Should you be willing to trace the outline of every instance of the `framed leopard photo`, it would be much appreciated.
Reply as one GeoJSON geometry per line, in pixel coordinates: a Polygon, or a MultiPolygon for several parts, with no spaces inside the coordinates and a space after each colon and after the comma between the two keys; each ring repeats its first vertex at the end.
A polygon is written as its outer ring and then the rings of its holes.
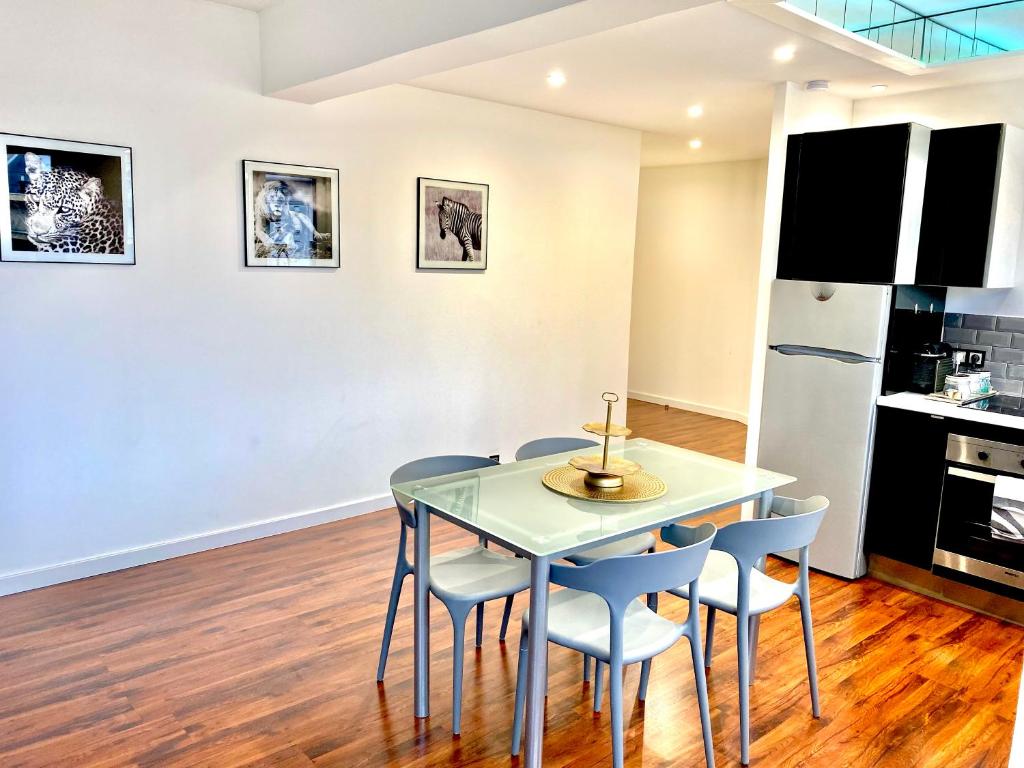
{"type": "Polygon", "coordinates": [[[417,269],[486,270],[488,251],[487,241],[489,188],[487,184],[454,181],[420,177],[418,181],[418,226],[417,269]]]}
{"type": "Polygon", "coordinates": [[[131,149],[127,147],[0,133],[7,162],[7,170],[0,189],[8,204],[0,204],[0,261],[58,263],[135,264],[135,251],[131,149]]]}

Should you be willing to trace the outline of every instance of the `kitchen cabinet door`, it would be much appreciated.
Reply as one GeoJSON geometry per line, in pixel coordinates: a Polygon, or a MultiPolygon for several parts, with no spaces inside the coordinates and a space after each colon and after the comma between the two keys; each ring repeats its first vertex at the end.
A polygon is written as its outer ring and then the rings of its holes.
{"type": "Polygon", "coordinates": [[[868,553],[880,555],[924,569],[930,569],[935,541],[944,472],[945,449],[949,426],[946,419],[925,414],[880,406],[877,417],[865,536],[865,546],[868,553]]]}
{"type": "Polygon", "coordinates": [[[916,282],[921,285],[984,287],[987,261],[1003,125],[993,124],[932,131],[918,254],[916,282]]]}
{"type": "Polygon", "coordinates": [[[918,125],[897,124],[790,135],[788,141],[777,274],[780,279],[849,283],[913,283],[917,250],[917,232],[927,153],[928,130],[918,125]]]}

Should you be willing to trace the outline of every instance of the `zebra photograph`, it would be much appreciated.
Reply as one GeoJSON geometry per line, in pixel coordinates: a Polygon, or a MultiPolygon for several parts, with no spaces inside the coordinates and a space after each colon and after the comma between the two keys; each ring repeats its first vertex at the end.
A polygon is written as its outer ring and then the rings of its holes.
{"type": "Polygon", "coordinates": [[[420,177],[418,181],[418,245],[417,268],[424,269],[484,270],[487,266],[487,235],[488,185],[420,177]]]}

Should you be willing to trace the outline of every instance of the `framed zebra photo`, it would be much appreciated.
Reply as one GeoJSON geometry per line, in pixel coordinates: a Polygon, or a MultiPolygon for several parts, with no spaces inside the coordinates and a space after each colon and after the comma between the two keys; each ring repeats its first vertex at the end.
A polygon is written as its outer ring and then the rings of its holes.
{"type": "Polygon", "coordinates": [[[0,182],[0,194],[7,199],[0,203],[0,261],[48,263],[135,264],[131,149],[127,147],[17,135],[0,134],[8,170],[0,182]]]}
{"type": "Polygon", "coordinates": [[[488,185],[420,177],[418,181],[418,232],[417,269],[482,270],[487,269],[488,185]]]}
{"type": "Polygon", "coordinates": [[[245,210],[246,267],[267,267],[336,268],[340,266],[339,239],[339,173],[337,169],[244,160],[243,165],[243,183],[245,210]]]}

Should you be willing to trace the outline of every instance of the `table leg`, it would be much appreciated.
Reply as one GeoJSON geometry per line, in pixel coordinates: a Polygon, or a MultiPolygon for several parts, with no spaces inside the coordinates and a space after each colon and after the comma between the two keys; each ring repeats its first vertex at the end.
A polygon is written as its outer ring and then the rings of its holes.
{"type": "MultiPolygon", "coordinates": [[[[749,635],[750,640],[749,669],[749,684],[752,686],[756,670],[757,648],[760,619],[760,614],[751,619],[751,623],[749,635]]],[[[769,517],[774,494],[772,490],[763,492],[759,500],[755,514],[756,518],[761,519],[769,517]]],[[[758,570],[764,570],[766,558],[761,558],[757,564],[758,570]]]]}
{"type": "Polygon", "coordinates": [[[525,737],[525,768],[542,768],[544,718],[547,675],[547,634],[548,598],[550,559],[546,557],[534,557],[531,562],[530,616],[529,620],[527,686],[525,737]]]}
{"type": "Polygon", "coordinates": [[[417,524],[415,530],[413,571],[414,575],[414,689],[415,717],[420,718],[429,717],[429,606],[430,522],[429,507],[416,500],[415,509],[417,524]]]}

